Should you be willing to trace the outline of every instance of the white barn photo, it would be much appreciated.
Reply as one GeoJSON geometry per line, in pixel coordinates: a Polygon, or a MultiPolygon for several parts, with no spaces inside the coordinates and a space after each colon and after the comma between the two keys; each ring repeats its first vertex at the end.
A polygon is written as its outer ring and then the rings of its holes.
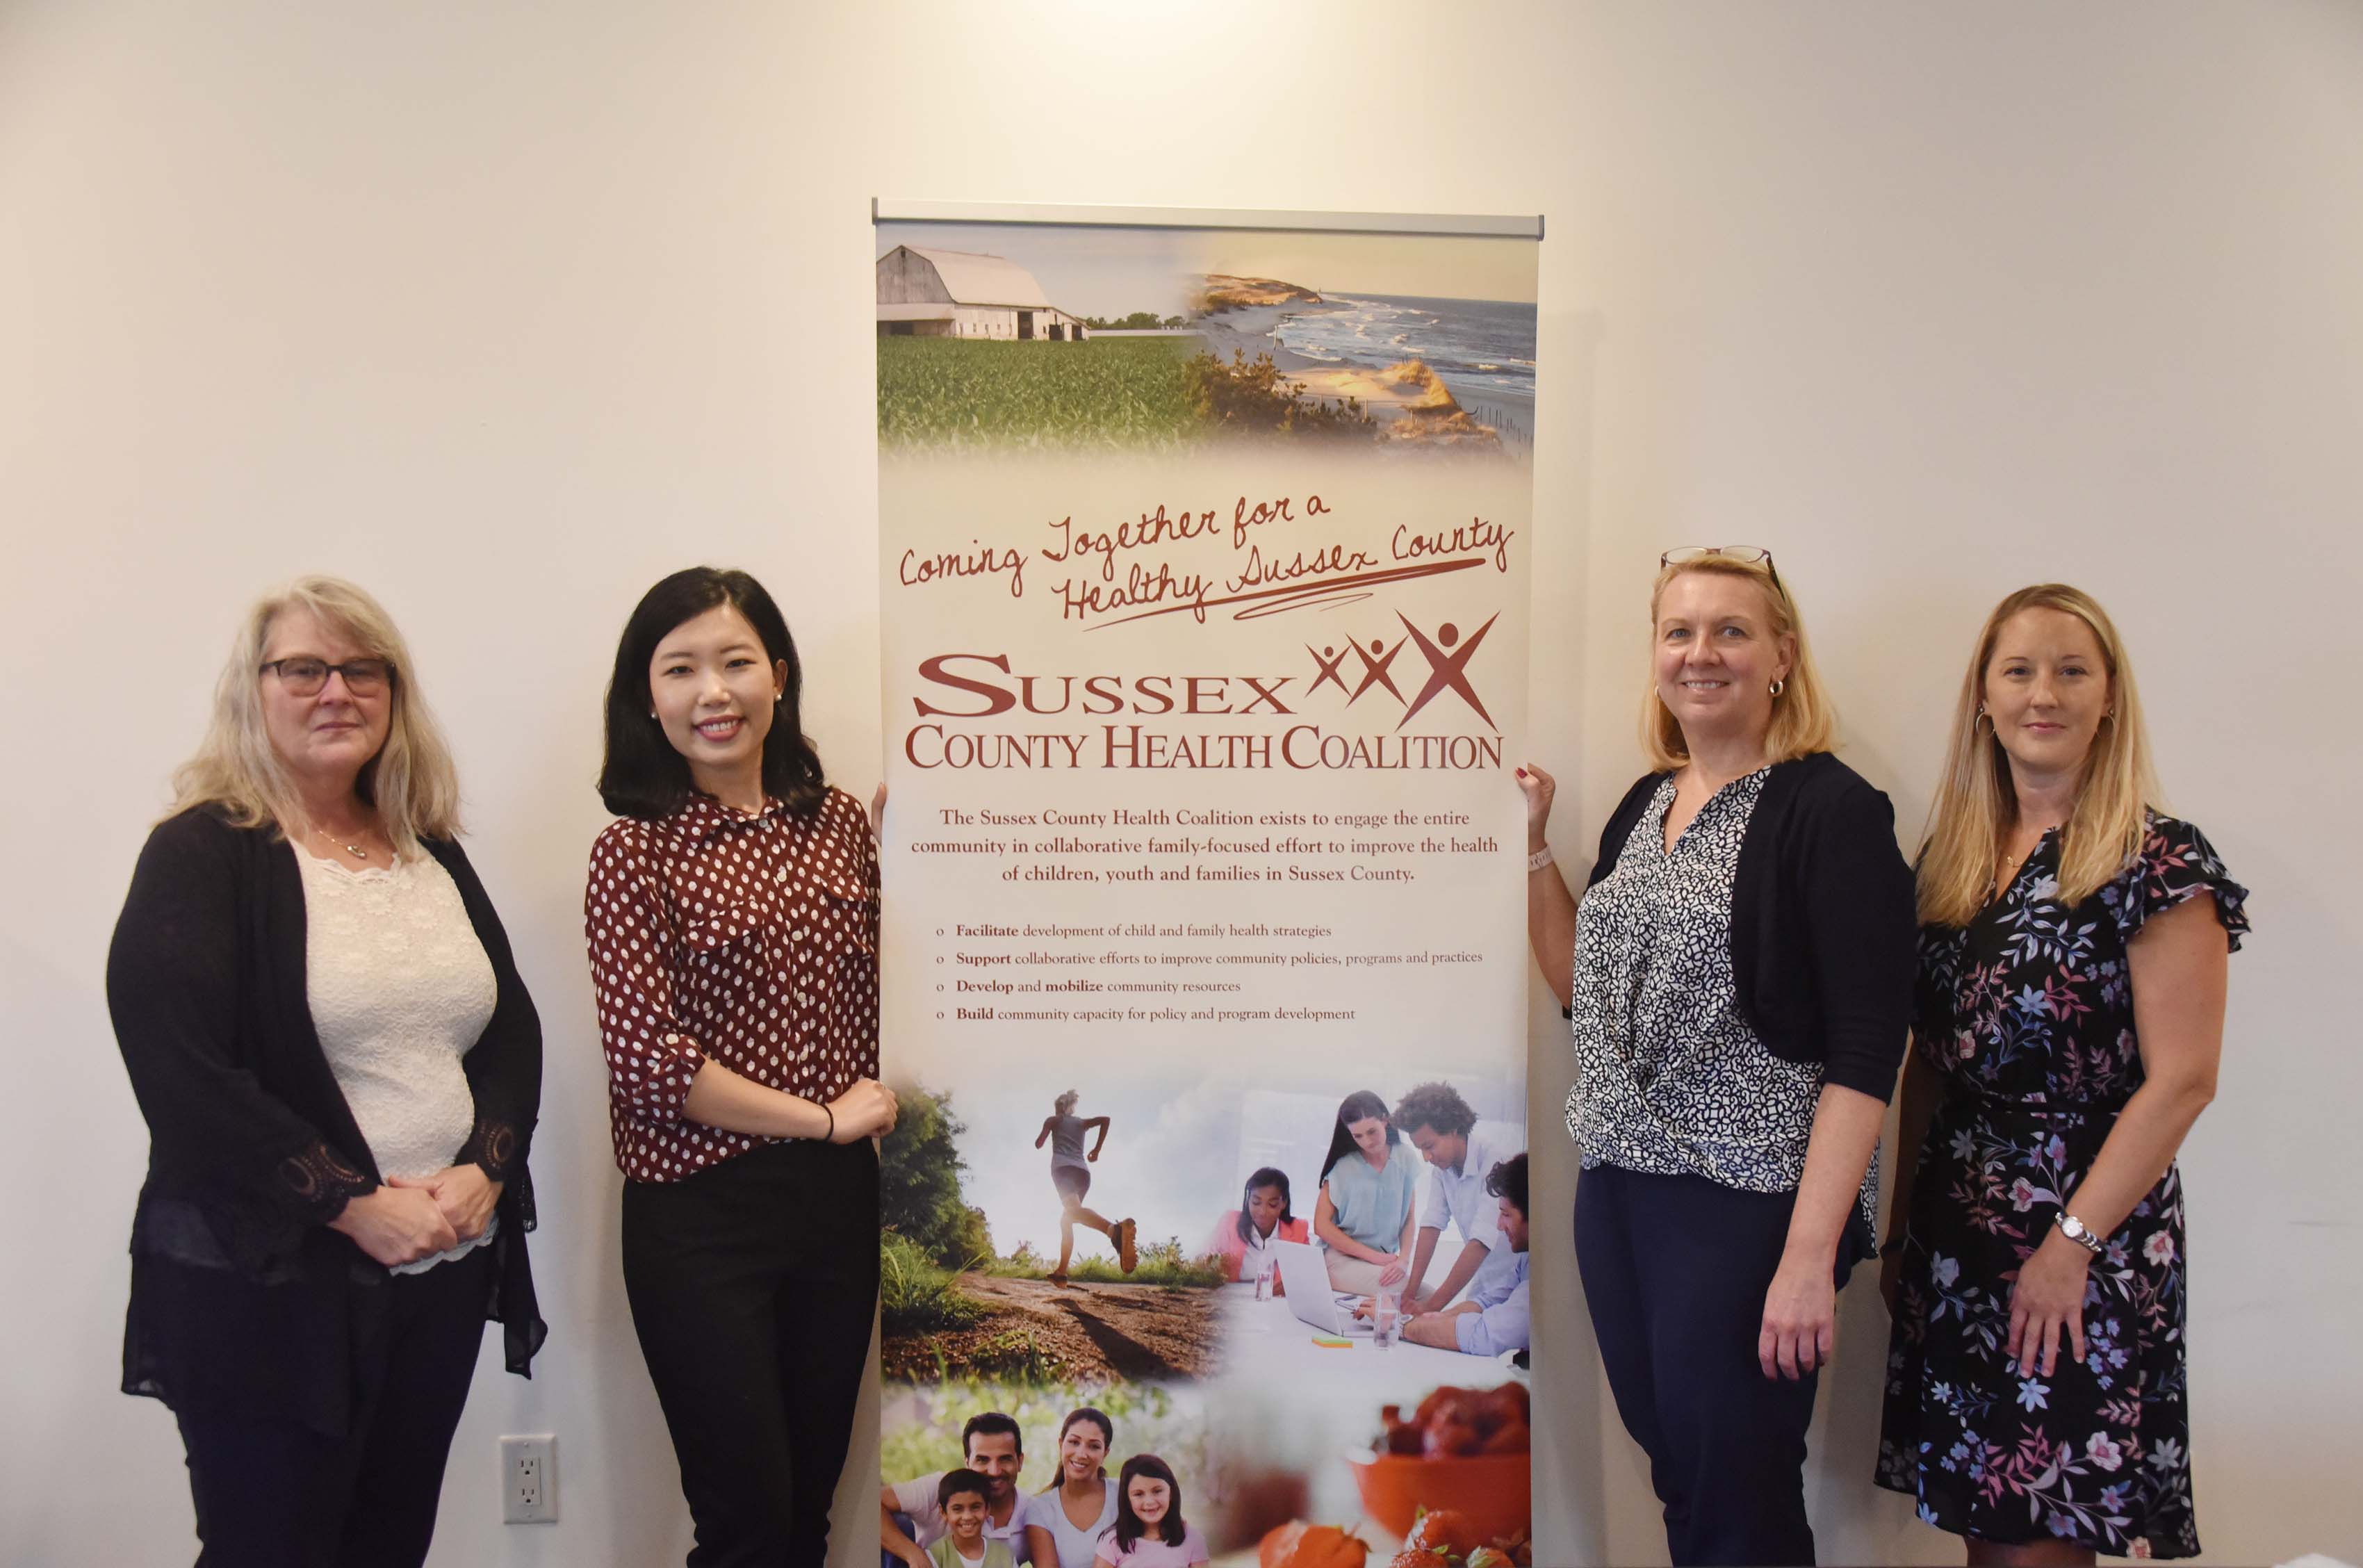
{"type": "Polygon", "coordinates": [[[1025,340],[1081,341],[1087,336],[1083,321],[1050,305],[1040,285],[1026,270],[994,255],[899,245],[880,258],[876,263],[878,328],[880,336],[948,337],[1025,340]]]}

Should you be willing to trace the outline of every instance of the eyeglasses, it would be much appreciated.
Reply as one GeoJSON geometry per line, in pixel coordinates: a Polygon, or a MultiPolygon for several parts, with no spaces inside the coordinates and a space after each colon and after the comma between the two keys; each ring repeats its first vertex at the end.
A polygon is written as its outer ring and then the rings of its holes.
{"type": "Polygon", "coordinates": [[[1732,546],[1695,546],[1679,547],[1662,553],[1660,559],[1660,571],[1712,559],[1719,559],[1743,564],[1763,564],[1775,587],[1781,586],[1771,551],[1764,547],[1736,545],[1732,546]]]}
{"type": "Polygon", "coordinates": [[[355,696],[371,696],[384,691],[394,678],[394,667],[387,660],[363,659],[332,664],[315,658],[291,658],[268,662],[260,666],[261,672],[275,673],[289,695],[304,698],[318,695],[331,673],[341,675],[348,691],[355,696]]]}

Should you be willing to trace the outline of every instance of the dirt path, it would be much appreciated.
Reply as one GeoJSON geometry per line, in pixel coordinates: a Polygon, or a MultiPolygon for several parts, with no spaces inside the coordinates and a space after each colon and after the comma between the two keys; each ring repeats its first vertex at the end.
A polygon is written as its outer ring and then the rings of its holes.
{"type": "Polygon", "coordinates": [[[972,1273],[959,1276],[959,1290],[987,1307],[986,1316],[971,1328],[924,1335],[889,1338],[882,1347],[883,1372],[887,1377],[932,1382],[938,1374],[937,1353],[949,1372],[1080,1380],[1159,1380],[1205,1376],[1215,1363],[1217,1294],[1214,1289],[1081,1283],[1060,1288],[1042,1280],[996,1277],[972,1273]]]}

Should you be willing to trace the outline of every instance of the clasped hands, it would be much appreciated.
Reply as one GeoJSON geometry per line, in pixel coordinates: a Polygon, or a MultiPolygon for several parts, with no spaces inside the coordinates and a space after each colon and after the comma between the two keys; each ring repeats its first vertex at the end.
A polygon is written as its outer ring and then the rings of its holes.
{"type": "Polygon", "coordinates": [[[348,1236],[373,1261],[391,1268],[436,1255],[483,1236],[503,1189],[478,1166],[471,1163],[449,1167],[423,1177],[391,1177],[379,1188],[351,1198],[330,1227],[348,1236]]]}

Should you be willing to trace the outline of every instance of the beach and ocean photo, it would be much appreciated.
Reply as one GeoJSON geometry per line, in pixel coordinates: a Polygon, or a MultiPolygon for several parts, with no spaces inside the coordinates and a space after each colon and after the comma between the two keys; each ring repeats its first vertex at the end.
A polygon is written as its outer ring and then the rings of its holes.
{"type": "Polygon", "coordinates": [[[1392,450],[1448,448],[1530,456],[1534,424],[1537,315],[1534,303],[1321,290],[1298,281],[1214,272],[1204,278],[1193,320],[1211,358],[1242,378],[1262,364],[1294,400],[1326,412],[1359,416],[1370,438],[1392,450]]]}
{"type": "Polygon", "coordinates": [[[1382,248],[1283,247],[1196,230],[1113,228],[1053,233],[1015,225],[884,223],[877,231],[879,433],[882,450],[1179,450],[1223,440],[1309,441],[1388,452],[1448,451],[1529,458],[1534,428],[1537,308],[1518,272],[1470,264],[1500,241],[1462,238],[1405,238],[1382,248]],[[1502,297],[1459,297],[1437,291],[1495,280],[1502,297]]]}

